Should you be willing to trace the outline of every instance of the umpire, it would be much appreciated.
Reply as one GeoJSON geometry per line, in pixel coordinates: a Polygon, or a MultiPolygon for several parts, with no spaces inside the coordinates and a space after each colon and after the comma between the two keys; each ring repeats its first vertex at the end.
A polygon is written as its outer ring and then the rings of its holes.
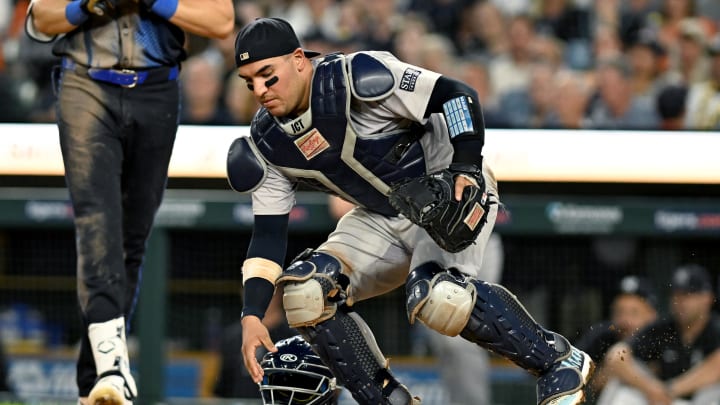
{"type": "Polygon", "coordinates": [[[232,0],[31,0],[25,30],[31,38],[44,42],[55,41],[53,53],[62,58],[62,64],[53,75],[57,82],[57,117],[66,181],[74,209],[77,258],[77,293],[85,329],[77,365],[77,381],[81,404],[129,404],[138,395],[129,368],[126,334],[138,289],[145,245],[164,192],[169,162],[178,126],[179,94],[178,76],[181,62],[186,58],[184,29],[199,36],[219,38],[229,36],[235,23],[232,0]]]}

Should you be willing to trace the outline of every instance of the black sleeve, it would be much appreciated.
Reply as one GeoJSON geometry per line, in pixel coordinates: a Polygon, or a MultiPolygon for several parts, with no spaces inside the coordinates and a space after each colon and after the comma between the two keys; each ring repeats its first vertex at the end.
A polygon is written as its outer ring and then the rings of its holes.
{"type": "Polygon", "coordinates": [[[445,113],[444,108],[445,103],[456,98],[462,97],[467,100],[474,131],[462,133],[456,136],[451,136],[451,140],[455,152],[453,156],[453,163],[461,163],[474,164],[481,168],[482,164],[482,149],[484,145],[484,141],[485,131],[481,105],[476,91],[468,85],[460,81],[443,76],[441,76],[436,83],[431,94],[425,113],[425,117],[429,117],[432,113],[445,113]]]}
{"type": "Polygon", "coordinates": [[[285,260],[287,244],[289,213],[282,215],[256,215],[254,218],[253,232],[247,254],[247,258],[260,257],[279,263],[281,267],[285,260]]]}
{"type": "MultiPolygon", "coordinates": [[[[258,257],[270,260],[283,266],[286,254],[289,213],[284,215],[255,215],[254,220],[253,232],[247,254],[248,258],[258,257]]],[[[275,286],[267,280],[256,277],[247,280],[243,287],[243,305],[242,316],[254,315],[262,319],[273,295],[275,286]]]]}

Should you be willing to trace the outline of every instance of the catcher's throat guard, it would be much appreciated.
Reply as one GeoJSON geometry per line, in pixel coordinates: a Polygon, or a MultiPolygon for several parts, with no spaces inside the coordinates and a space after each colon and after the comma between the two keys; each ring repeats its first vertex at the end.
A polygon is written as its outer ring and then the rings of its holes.
{"type": "Polygon", "coordinates": [[[393,185],[389,194],[389,202],[395,209],[413,223],[424,228],[437,244],[447,251],[454,253],[461,251],[473,244],[487,221],[491,202],[485,189],[484,179],[480,171],[454,170],[453,167],[420,177],[405,180],[393,185]],[[454,194],[455,184],[455,177],[459,175],[467,176],[474,180],[477,185],[465,187],[460,201],[455,200],[454,194]]]}

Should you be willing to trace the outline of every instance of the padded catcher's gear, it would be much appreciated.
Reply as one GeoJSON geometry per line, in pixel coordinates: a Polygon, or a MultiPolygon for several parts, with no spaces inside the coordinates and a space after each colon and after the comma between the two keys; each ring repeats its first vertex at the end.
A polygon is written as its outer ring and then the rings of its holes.
{"type": "Polygon", "coordinates": [[[490,203],[482,174],[476,165],[454,164],[449,168],[427,175],[402,181],[393,185],[389,194],[389,202],[399,212],[416,225],[422,226],[439,246],[452,253],[459,252],[474,243],[487,219],[490,203]],[[461,201],[456,201],[454,195],[456,175],[464,175],[476,181],[478,187],[470,186],[464,188],[461,201]]]}
{"type": "Polygon", "coordinates": [[[310,344],[305,341],[300,335],[282,340],[276,344],[278,351],[266,353],[261,362],[264,373],[263,380],[259,383],[263,404],[284,404],[291,405],[295,404],[318,405],[335,404],[336,380],[329,369],[313,351],[310,344]]]}

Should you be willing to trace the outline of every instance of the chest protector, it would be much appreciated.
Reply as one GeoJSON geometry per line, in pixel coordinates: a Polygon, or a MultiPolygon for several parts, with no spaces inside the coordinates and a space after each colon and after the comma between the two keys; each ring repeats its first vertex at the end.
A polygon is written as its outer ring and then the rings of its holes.
{"type": "Polygon", "coordinates": [[[348,62],[344,55],[328,55],[315,68],[311,89],[310,118],[298,119],[282,126],[262,107],[251,124],[251,136],[258,150],[267,162],[276,167],[291,180],[307,184],[312,188],[336,194],[370,210],[386,215],[395,216],[398,212],[388,204],[387,194],[391,184],[405,178],[421,176],[426,170],[424,153],[419,141],[425,129],[419,124],[406,129],[368,135],[360,135],[354,130],[349,117],[352,94],[362,101],[378,99],[390,92],[395,85],[392,73],[380,62],[368,54],[355,54],[350,63],[354,93],[349,83],[348,62]]]}

